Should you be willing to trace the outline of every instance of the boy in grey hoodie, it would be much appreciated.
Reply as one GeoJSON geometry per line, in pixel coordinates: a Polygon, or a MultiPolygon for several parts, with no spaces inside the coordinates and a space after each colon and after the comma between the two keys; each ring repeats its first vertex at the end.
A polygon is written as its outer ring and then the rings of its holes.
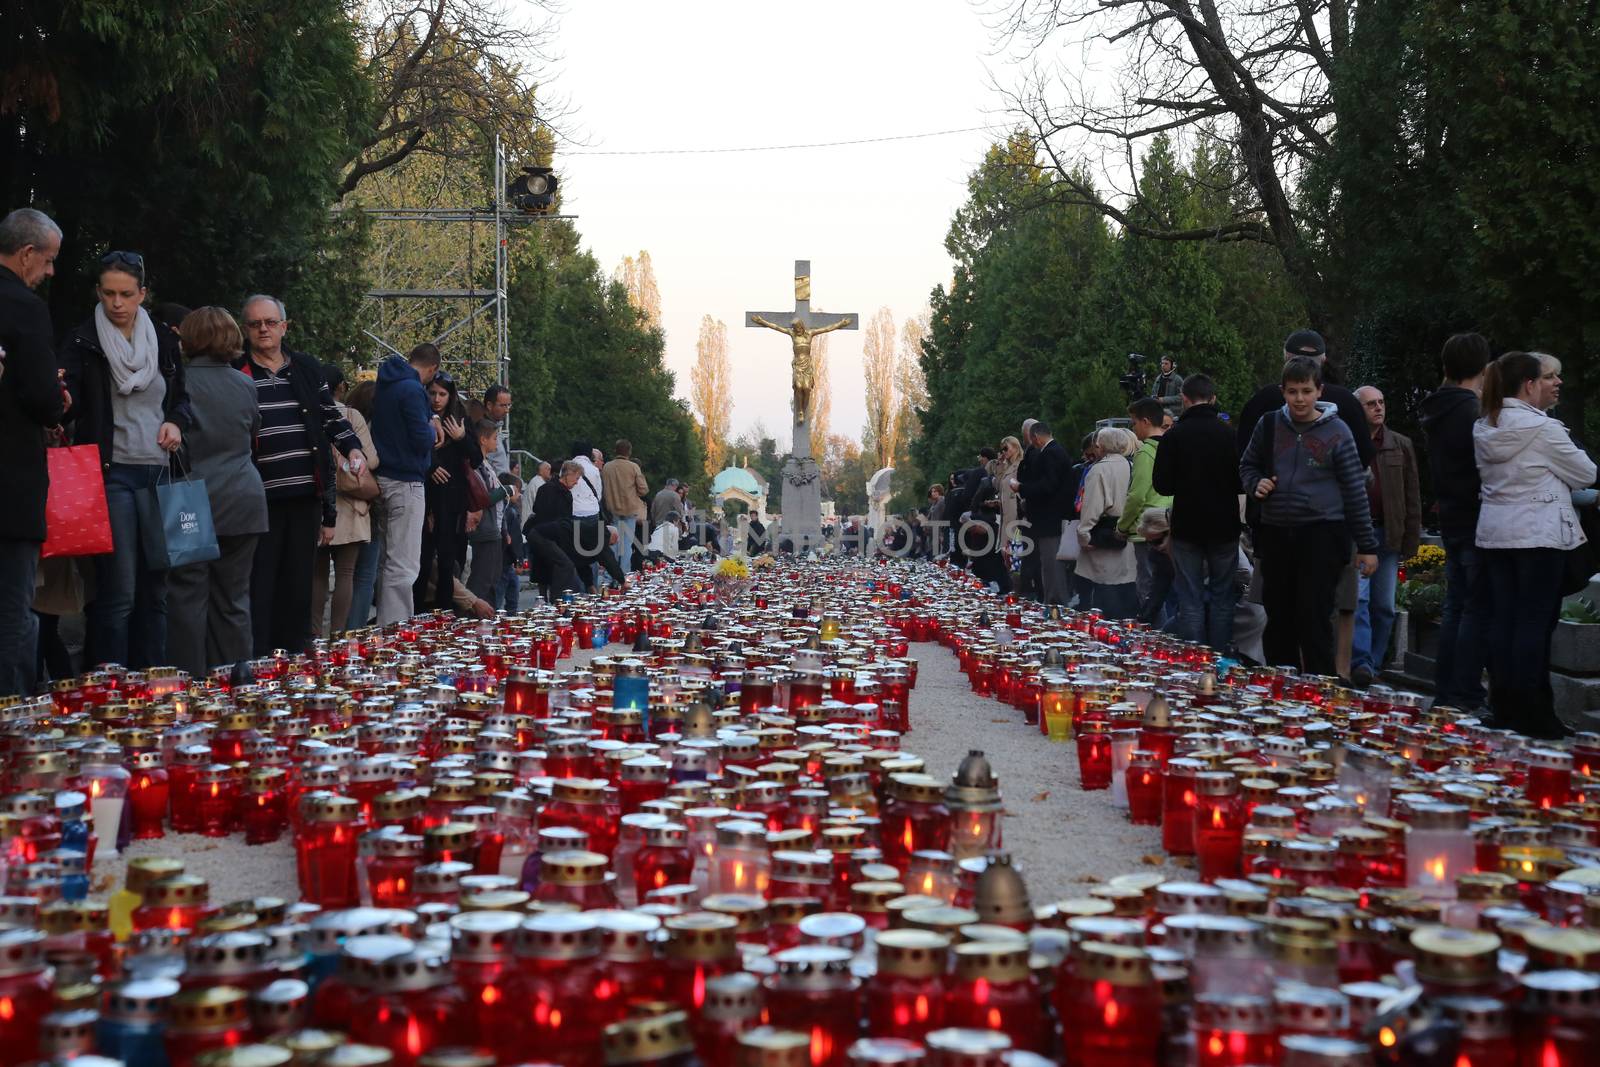
{"type": "Polygon", "coordinates": [[[1297,357],[1285,362],[1281,383],[1285,406],[1258,421],[1239,466],[1243,490],[1262,502],[1255,549],[1262,576],[1263,605],[1268,617],[1262,644],[1268,664],[1289,666],[1316,675],[1335,675],[1335,649],[1332,619],[1340,570],[1349,562],[1352,539],[1358,548],[1357,567],[1364,576],[1375,570],[1378,546],[1370,518],[1363,472],[1355,439],[1333,404],[1322,402],[1321,369],[1313,359],[1297,357]]]}

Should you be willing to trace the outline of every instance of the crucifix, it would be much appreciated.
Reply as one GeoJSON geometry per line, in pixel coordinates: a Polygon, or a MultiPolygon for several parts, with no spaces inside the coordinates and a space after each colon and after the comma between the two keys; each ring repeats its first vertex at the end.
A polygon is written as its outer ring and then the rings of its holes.
{"type": "Polygon", "coordinates": [[[812,312],[810,308],[810,261],[796,261],[794,270],[795,306],[793,311],[747,312],[745,327],[763,327],[782,333],[791,338],[793,356],[792,363],[793,413],[796,426],[808,423],[811,395],[815,382],[815,372],[811,354],[812,337],[841,329],[858,329],[858,315],[812,312]]]}

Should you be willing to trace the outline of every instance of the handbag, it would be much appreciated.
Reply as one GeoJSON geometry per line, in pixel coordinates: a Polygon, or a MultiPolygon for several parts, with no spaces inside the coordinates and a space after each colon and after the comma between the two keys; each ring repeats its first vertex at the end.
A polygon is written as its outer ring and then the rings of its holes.
{"type": "Polygon", "coordinates": [[[41,558],[88,556],[111,553],[114,549],[99,448],[94,445],[47,448],[48,488],[46,506],[46,539],[41,549],[41,558]]]}
{"type": "Polygon", "coordinates": [[[167,569],[216,560],[220,556],[206,484],[203,479],[192,479],[186,475],[181,481],[158,482],[155,493],[159,523],[151,525],[151,535],[145,544],[156,569],[167,569]]]}
{"type": "Polygon", "coordinates": [[[1075,561],[1079,558],[1080,546],[1078,532],[1080,525],[1080,519],[1069,519],[1062,522],[1060,538],[1055,558],[1060,561],[1075,561]]]}
{"type": "Polygon", "coordinates": [[[489,491],[481,476],[476,469],[466,465],[465,472],[466,509],[469,512],[486,510],[491,503],[489,491]]]}
{"type": "Polygon", "coordinates": [[[1089,547],[1097,549],[1120,549],[1128,542],[1117,529],[1118,517],[1108,514],[1100,517],[1091,528],[1089,535],[1089,547]]]}
{"type": "Polygon", "coordinates": [[[359,472],[351,470],[347,459],[339,456],[335,472],[336,489],[338,493],[355,500],[364,501],[375,501],[380,496],[380,489],[370,467],[364,463],[359,472]]]}

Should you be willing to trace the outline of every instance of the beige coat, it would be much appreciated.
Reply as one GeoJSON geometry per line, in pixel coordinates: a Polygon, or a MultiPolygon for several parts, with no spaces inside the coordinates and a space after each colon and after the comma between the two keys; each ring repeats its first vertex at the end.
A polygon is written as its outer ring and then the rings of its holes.
{"type": "Polygon", "coordinates": [[[606,463],[601,472],[601,479],[604,505],[613,517],[644,519],[648,516],[648,508],[645,502],[648,498],[648,485],[638,465],[630,459],[616,458],[606,463]]]}
{"type": "Polygon", "coordinates": [[[1016,474],[1020,461],[1005,463],[997,460],[993,475],[1001,510],[1001,538],[1008,540],[1018,521],[1020,497],[1018,493],[1010,488],[1009,482],[1016,474]]]}
{"type": "MultiPolygon", "coordinates": [[[[370,502],[349,497],[340,492],[337,496],[337,510],[333,546],[355,543],[363,543],[371,540],[371,525],[370,502]]],[[[335,403],[340,412],[348,421],[360,440],[360,446],[367,464],[375,473],[379,465],[379,457],[374,446],[369,425],[359,412],[343,404],[335,403]]]]}
{"type": "Polygon", "coordinates": [[[1135,551],[1131,544],[1125,543],[1118,549],[1089,548],[1089,535],[1096,521],[1103,516],[1120,517],[1131,480],[1131,464],[1122,455],[1110,455],[1097,462],[1091,467],[1085,480],[1079,531],[1080,551],[1076,567],[1076,575],[1099,585],[1118,585],[1135,582],[1137,574],[1135,551]]]}

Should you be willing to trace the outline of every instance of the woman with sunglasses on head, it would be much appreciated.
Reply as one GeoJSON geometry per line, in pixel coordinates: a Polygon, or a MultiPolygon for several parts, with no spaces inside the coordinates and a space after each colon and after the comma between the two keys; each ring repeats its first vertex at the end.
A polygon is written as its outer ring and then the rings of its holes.
{"type": "Polygon", "coordinates": [[[468,474],[481,464],[483,457],[475,436],[466,432],[466,411],[453,378],[441,370],[425,388],[439,440],[425,484],[425,517],[420,572],[414,594],[419,611],[433,607],[452,610],[454,579],[465,559],[467,542],[468,474]],[[430,588],[433,592],[431,605],[427,595],[430,588]]]}
{"type": "Polygon", "coordinates": [[[100,448],[114,552],[95,558],[96,593],[87,607],[86,662],[118,662],[137,669],[166,663],[166,570],[146,555],[144,542],[160,521],[154,490],[194,422],[176,335],[157,325],[143,307],[147,294],[145,264],[139,253],[114,250],[101,259],[94,288],[98,303],[92,315],[67,334],[59,352],[66,387],[72,399],[69,415],[75,444],[100,448]]]}

